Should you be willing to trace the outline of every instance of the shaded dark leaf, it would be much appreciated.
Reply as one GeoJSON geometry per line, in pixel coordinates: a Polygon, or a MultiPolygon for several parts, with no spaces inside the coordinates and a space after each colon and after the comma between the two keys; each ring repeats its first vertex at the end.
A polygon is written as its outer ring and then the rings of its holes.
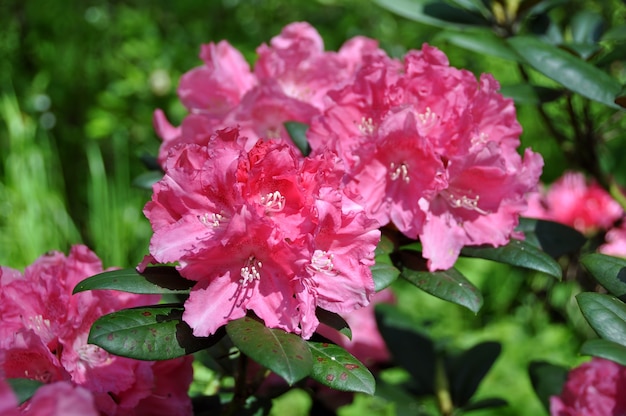
{"type": "Polygon", "coordinates": [[[581,354],[595,356],[613,361],[623,366],[626,366],[626,347],[617,343],[603,339],[595,339],[591,340],[587,340],[582,346],[580,352],[581,354]]]}
{"type": "Polygon", "coordinates": [[[31,398],[35,394],[36,390],[45,383],[39,381],[30,379],[22,378],[9,378],[5,380],[9,385],[15,394],[18,402],[20,405],[31,398]]]}
{"type": "Polygon", "coordinates": [[[582,257],[580,261],[583,265],[596,280],[611,293],[616,296],[623,299],[626,295],[626,260],[619,258],[598,253],[591,253],[582,257]]]}
{"type": "Polygon", "coordinates": [[[598,335],[602,338],[626,346],[626,305],[616,298],[610,295],[588,292],[583,292],[576,296],[580,308],[585,318],[598,335]]]}
{"type": "Polygon", "coordinates": [[[499,343],[495,342],[484,342],[473,347],[457,356],[449,357],[445,360],[447,374],[450,386],[450,391],[453,401],[457,407],[463,407],[468,403],[483,379],[490,369],[501,352],[501,347],[499,343]]]}
{"type": "Polygon", "coordinates": [[[352,340],[352,333],[348,323],[341,316],[337,314],[318,307],[316,310],[316,315],[319,321],[324,324],[336,330],[347,337],[348,339],[352,340]]]}
{"type": "Polygon", "coordinates": [[[182,305],[167,305],[163,304],[122,310],[101,317],[93,323],[89,336],[88,342],[99,346],[112,354],[142,360],[164,360],[180,357],[214,345],[224,335],[224,331],[218,331],[215,335],[208,337],[194,337],[191,329],[182,319],[183,309],[182,305]]]}
{"type": "Polygon", "coordinates": [[[188,294],[191,288],[196,282],[183,278],[175,268],[170,266],[157,266],[145,268],[144,272],[139,272],[134,268],[115,270],[102,273],[88,278],[78,283],[74,289],[73,293],[77,293],[88,290],[110,289],[139,294],[188,294]]]}
{"type": "Polygon", "coordinates": [[[310,154],[311,150],[310,146],[306,137],[306,133],[309,127],[307,124],[298,122],[291,121],[283,123],[291,139],[302,154],[303,156],[307,156],[310,154]]]}
{"type": "Polygon", "coordinates": [[[311,372],[310,377],[322,384],[337,390],[374,394],[376,385],[374,377],[366,367],[358,360],[343,348],[331,343],[309,342],[308,343],[313,359],[313,368],[311,372]]]}
{"type": "Polygon", "coordinates": [[[567,368],[542,361],[534,361],[529,364],[528,369],[531,383],[538,397],[546,410],[549,411],[550,407],[550,403],[549,400],[551,396],[560,395],[563,386],[566,380],[569,371],[567,368]]]}
{"type": "Polygon", "coordinates": [[[500,407],[506,406],[509,404],[506,400],[499,398],[486,398],[470,403],[462,408],[464,413],[468,413],[472,411],[495,408],[500,407]]]}
{"type": "Polygon", "coordinates": [[[557,258],[565,254],[578,252],[587,241],[586,237],[575,229],[559,223],[551,221],[526,218],[521,218],[517,230],[523,232],[526,238],[525,241],[540,248],[552,257],[557,258]]]}
{"type": "Polygon", "coordinates": [[[556,89],[531,85],[529,84],[520,84],[516,85],[502,86],[501,93],[506,97],[511,98],[518,104],[530,104],[534,105],[553,101],[563,96],[564,92],[565,91],[556,89]]]}
{"type": "Polygon", "coordinates": [[[465,26],[486,26],[490,23],[479,14],[470,12],[460,8],[454,7],[441,1],[433,0],[374,0],[377,4],[386,9],[401,16],[414,21],[439,27],[455,29],[465,26]]]}
{"type": "Polygon", "coordinates": [[[438,41],[443,40],[448,42],[456,46],[484,55],[488,55],[512,61],[519,61],[519,57],[502,38],[498,37],[491,29],[473,29],[461,32],[447,31],[443,31],[436,35],[435,39],[438,41]]]}
{"type": "Polygon", "coordinates": [[[584,10],[575,14],[570,23],[570,30],[573,42],[580,44],[596,44],[599,40],[603,32],[604,21],[601,15],[589,10],[584,10]]]}
{"type": "Polygon", "coordinates": [[[390,264],[381,263],[377,262],[375,265],[371,267],[371,270],[375,286],[375,290],[378,292],[389,286],[400,276],[400,272],[397,268],[390,264]]]}

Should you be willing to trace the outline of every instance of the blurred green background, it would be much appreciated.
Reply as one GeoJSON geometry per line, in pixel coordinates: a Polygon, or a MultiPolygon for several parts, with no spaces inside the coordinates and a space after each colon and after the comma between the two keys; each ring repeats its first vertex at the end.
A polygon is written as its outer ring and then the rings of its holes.
{"type": "MultiPolygon", "coordinates": [[[[153,109],[162,108],[176,125],[186,113],[176,98],[176,88],[180,75],[200,63],[198,56],[200,44],[227,39],[253,63],[256,47],[279,33],[284,24],[305,20],[316,26],[329,49],[336,49],[351,36],[362,35],[378,39],[382,47],[395,57],[427,41],[445,50],[454,66],[467,68],[476,73],[491,72],[504,83],[516,82],[516,71],[511,71],[510,63],[494,58],[482,58],[436,40],[437,29],[405,20],[363,0],[282,0],[72,1],[58,0],[38,1],[6,0],[0,3],[0,264],[21,269],[48,250],[67,250],[71,244],[82,242],[93,248],[107,266],[134,267],[147,252],[151,229],[141,210],[151,193],[131,186],[133,178],[146,171],[139,157],[156,154],[159,144],[151,123],[153,109]]],[[[400,308],[420,322],[427,323],[429,332],[444,342],[464,348],[486,339],[502,342],[503,353],[479,390],[479,397],[502,396],[512,404],[509,408],[476,414],[520,415],[542,415],[542,407],[533,393],[527,374],[527,363],[536,358],[570,366],[580,361],[576,353],[582,339],[590,334],[571,298],[578,289],[573,283],[557,285],[545,276],[533,275],[483,261],[467,260],[460,263],[463,272],[485,292],[485,306],[477,316],[406,286],[398,290],[400,308]]],[[[553,180],[566,168],[557,146],[548,138],[532,108],[518,108],[525,132],[522,138],[524,147],[531,145],[547,159],[544,180],[553,180]]],[[[363,396],[340,414],[395,414],[395,404],[363,396]]]]}

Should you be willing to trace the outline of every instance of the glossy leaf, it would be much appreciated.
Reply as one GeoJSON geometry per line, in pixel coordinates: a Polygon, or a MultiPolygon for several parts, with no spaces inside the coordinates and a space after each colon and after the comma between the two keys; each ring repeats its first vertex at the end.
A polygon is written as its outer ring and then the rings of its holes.
{"type": "Polygon", "coordinates": [[[224,334],[219,332],[214,336],[203,338],[193,336],[191,328],[182,320],[183,309],[182,305],[167,305],[163,304],[122,310],[103,316],[94,322],[89,335],[88,342],[99,346],[112,354],[142,360],[162,360],[180,357],[214,345],[224,334]]]}
{"type": "Polygon", "coordinates": [[[483,303],[483,297],[479,290],[457,270],[453,268],[446,270],[433,272],[419,271],[406,268],[402,271],[401,276],[419,288],[432,295],[444,300],[463,306],[476,313],[479,311],[483,303]]]}
{"type": "Polygon", "coordinates": [[[597,101],[614,108],[619,108],[614,101],[621,88],[619,83],[609,75],[591,64],[537,38],[529,36],[518,36],[508,39],[508,42],[519,55],[534,69],[564,86],[570,90],[592,100],[597,101]]]}
{"type": "Polygon", "coordinates": [[[560,395],[563,386],[567,378],[569,370],[564,367],[541,361],[533,361],[530,364],[528,369],[531,383],[536,393],[546,410],[549,410],[550,406],[550,396],[560,395]]]}
{"type": "Polygon", "coordinates": [[[348,339],[352,340],[352,333],[348,323],[341,316],[337,314],[318,307],[316,310],[316,315],[319,321],[324,324],[336,330],[347,337],[348,339]]]}
{"type": "Polygon", "coordinates": [[[519,61],[520,58],[503,39],[499,37],[490,29],[474,29],[460,32],[450,31],[443,31],[436,35],[435,39],[438,41],[446,41],[454,45],[482,55],[488,55],[512,61],[519,61]]]}
{"type": "Polygon", "coordinates": [[[245,317],[229,322],[226,326],[226,330],[234,345],[243,353],[261,365],[269,369],[283,378],[291,385],[309,375],[312,371],[313,361],[310,349],[305,341],[299,336],[277,329],[268,328],[262,323],[250,317],[245,317]]]}
{"type": "Polygon", "coordinates": [[[598,335],[602,338],[626,346],[626,305],[615,297],[603,294],[588,292],[583,292],[576,296],[580,308],[585,318],[598,335]]]}
{"type": "Polygon", "coordinates": [[[380,304],[375,307],[375,312],[378,328],[391,354],[393,363],[403,368],[411,374],[416,395],[428,395],[434,393],[435,364],[437,357],[433,340],[425,334],[417,331],[418,325],[409,317],[392,305],[380,304]]]}
{"type": "Polygon", "coordinates": [[[306,137],[306,133],[309,127],[307,124],[303,123],[290,121],[284,123],[286,129],[291,139],[302,154],[303,156],[307,156],[310,154],[311,150],[310,146],[306,137]]]}
{"type": "Polygon", "coordinates": [[[132,182],[132,185],[138,188],[149,190],[152,190],[153,185],[163,178],[164,173],[162,171],[158,171],[154,170],[156,171],[151,171],[143,173],[134,178],[132,182]]]}
{"type": "Polygon", "coordinates": [[[499,398],[485,398],[465,405],[462,409],[463,413],[468,413],[472,411],[487,409],[491,409],[499,407],[507,406],[509,404],[506,400],[499,398]]]}
{"type": "Polygon", "coordinates": [[[450,392],[454,403],[458,406],[462,407],[467,405],[483,379],[490,369],[501,352],[501,347],[499,343],[495,342],[484,342],[473,347],[457,356],[447,358],[446,363],[447,374],[450,386],[450,392]]]}
{"type": "Polygon", "coordinates": [[[374,394],[375,388],[375,379],[368,369],[358,360],[344,349],[334,344],[329,343],[309,342],[308,343],[313,359],[313,366],[310,377],[322,384],[337,390],[374,394]]]}
{"type": "Polygon", "coordinates": [[[584,355],[589,355],[606,359],[616,362],[626,367],[626,346],[604,339],[594,339],[592,340],[587,340],[581,347],[580,353],[584,355]]]}
{"type": "Polygon", "coordinates": [[[371,269],[376,291],[380,291],[387,287],[397,279],[400,275],[400,270],[393,266],[393,265],[382,263],[377,262],[371,269]]]}
{"type": "Polygon", "coordinates": [[[146,268],[144,272],[139,272],[134,268],[109,271],[88,278],[78,283],[73,292],[76,293],[88,290],[110,289],[139,294],[188,294],[191,288],[196,282],[183,278],[175,268],[170,266],[157,266],[146,268]]]}
{"type": "Polygon", "coordinates": [[[526,242],[540,248],[553,258],[557,258],[565,254],[578,252],[587,241],[586,237],[575,229],[559,223],[551,221],[526,218],[520,218],[519,224],[516,230],[524,233],[526,242]]]}
{"type": "Polygon", "coordinates": [[[35,380],[23,378],[7,378],[6,381],[14,392],[18,402],[20,405],[31,398],[35,394],[36,390],[44,384],[43,382],[35,380]]]}
{"type": "Polygon", "coordinates": [[[456,29],[466,26],[475,26],[479,25],[486,26],[490,23],[479,15],[460,8],[454,7],[442,1],[432,0],[374,0],[378,5],[388,10],[401,16],[414,21],[439,27],[456,29]]]}
{"type": "Polygon", "coordinates": [[[558,263],[546,253],[538,249],[534,246],[524,241],[516,240],[511,240],[507,245],[499,247],[466,247],[462,249],[462,254],[467,256],[486,259],[542,272],[552,276],[560,280],[562,275],[562,270],[558,263]]]}
{"type": "Polygon", "coordinates": [[[515,85],[502,86],[500,91],[503,96],[513,99],[518,104],[530,104],[535,105],[553,101],[564,95],[564,91],[556,89],[531,85],[529,84],[519,84],[515,85]]]}
{"type": "Polygon", "coordinates": [[[571,20],[570,29],[573,42],[584,44],[593,44],[597,43],[601,36],[604,22],[602,16],[599,14],[586,9],[575,14],[571,20]]]}
{"type": "Polygon", "coordinates": [[[601,285],[614,295],[618,297],[622,297],[626,295],[626,260],[619,258],[598,253],[591,253],[582,257],[580,261],[583,265],[601,285]]]}

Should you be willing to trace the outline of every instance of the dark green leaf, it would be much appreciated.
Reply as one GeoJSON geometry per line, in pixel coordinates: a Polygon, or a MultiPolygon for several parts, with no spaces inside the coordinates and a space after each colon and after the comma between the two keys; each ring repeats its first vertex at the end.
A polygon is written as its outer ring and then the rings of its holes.
{"type": "Polygon", "coordinates": [[[506,400],[499,398],[485,398],[468,404],[462,408],[464,414],[473,411],[481,410],[485,409],[489,409],[506,406],[509,404],[506,400]]]}
{"type": "Polygon", "coordinates": [[[22,378],[9,378],[5,380],[10,386],[17,398],[17,400],[20,405],[33,396],[38,388],[42,386],[44,383],[39,381],[30,379],[22,378]]]}
{"type": "Polygon", "coordinates": [[[378,262],[373,266],[371,267],[372,275],[374,280],[375,288],[377,292],[382,290],[390,285],[399,277],[400,271],[395,267],[389,264],[379,263],[378,262]]]}
{"type": "Polygon", "coordinates": [[[555,277],[560,280],[562,276],[562,270],[558,263],[546,253],[525,241],[516,240],[512,239],[507,245],[499,247],[466,247],[462,249],[462,254],[467,256],[486,259],[542,272],[555,277]]]}
{"type": "Polygon", "coordinates": [[[375,381],[373,376],[367,368],[353,356],[344,349],[334,344],[313,342],[308,343],[313,359],[313,367],[310,377],[322,384],[337,390],[374,394],[375,388],[375,381]]]}
{"type": "Polygon", "coordinates": [[[551,88],[536,86],[528,84],[518,84],[516,85],[502,86],[501,93],[506,97],[511,98],[518,104],[532,104],[534,105],[553,101],[563,96],[563,90],[560,90],[551,88]]]}
{"type": "Polygon", "coordinates": [[[311,352],[306,342],[299,336],[277,329],[268,328],[262,323],[250,317],[245,317],[229,322],[226,326],[226,330],[233,343],[243,353],[261,365],[269,369],[283,378],[291,385],[307,376],[311,373],[313,362],[311,352]]]}
{"type": "Polygon", "coordinates": [[[306,133],[308,129],[308,125],[304,123],[290,121],[284,123],[286,129],[291,139],[297,147],[301,152],[303,156],[307,156],[310,154],[311,150],[310,146],[306,137],[306,133]]]}
{"type": "Polygon", "coordinates": [[[450,43],[454,45],[482,55],[488,55],[512,61],[518,61],[519,57],[502,38],[498,37],[491,29],[473,29],[461,32],[447,31],[443,31],[436,35],[435,39],[438,41],[442,40],[450,43]]]}
{"type": "Polygon", "coordinates": [[[626,305],[613,296],[603,294],[587,292],[583,292],[576,296],[580,308],[584,316],[590,325],[601,338],[626,346],[626,305]]]}
{"type": "Polygon", "coordinates": [[[509,43],[518,54],[534,69],[564,86],[572,91],[592,100],[597,101],[614,108],[620,108],[614,102],[615,98],[620,90],[621,86],[616,80],[606,73],[585,61],[539,39],[531,36],[518,36],[508,39],[509,43]]]}
{"type": "Polygon", "coordinates": [[[73,294],[87,290],[108,289],[140,294],[188,294],[191,288],[196,282],[183,278],[175,268],[170,266],[147,267],[144,272],[139,272],[133,268],[110,271],[102,273],[88,278],[80,282],[74,289],[73,294]]]}
{"type": "Polygon", "coordinates": [[[477,345],[457,356],[447,358],[445,364],[450,387],[450,392],[454,403],[459,407],[465,406],[469,401],[477,389],[479,385],[501,352],[501,347],[499,343],[495,342],[485,342],[477,345]]]}
{"type": "Polygon", "coordinates": [[[446,270],[433,272],[419,271],[406,268],[402,271],[401,276],[419,288],[441,299],[463,306],[476,313],[479,311],[483,303],[483,297],[479,290],[457,270],[453,268],[446,270]]]}
{"type": "Polygon", "coordinates": [[[527,218],[520,218],[519,225],[516,230],[523,232],[526,238],[525,241],[540,248],[552,257],[557,258],[565,254],[576,252],[581,249],[587,240],[584,235],[572,228],[557,222],[527,218]]]}
{"type": "Polygon", "coordinates": [[[152,190],[152,186],[156,183],[163,178],[164,173],[161,171],[150,171],[141,174],[133,179],[132,184],[134,186],[143,189],[152,190]]]}
{"type": "Polygon", "coordinates": [[[434,393],[434,383],[436,355],[434,342],[428,336],[417,331],[418,325],[409,317],[392,305],[378,304],[375,309],[378,328],[390,352],[393,363],[407,370],[411,374],[414,385],[416,395],[428,395],[434,393]]]}
{"type": "Polygon", "coordinates": [[[375,255],[377,256],[384,255],[388,255],[394,251],[394,245],[392,240],[387,236],[383,234],[375,250],[375,255]]]}
{"type": "Polygon", "coordinates": [[[589,355],[606,359],[616,362],[623,366],[626,366],[626,347],[611,341],[600,339],[594,339],[592,340],[587,340],[581,347],[580,353],[584,355],[589,355]]]}
{"type": "Polygon", "coordinates": [[[615,26],[606,31],[603,35],[602,38],[603,41],[616,42],[621,42],[626,41],[626,23],[621,25],[615,26]]]}
{"type": "Polygon", "coordinates": [[[99,346],[112,354],[142,360],[162,360],[174,358],[189,354],[214,345],[223,335],[222,331],[210,337],[194,337],[191,328],[182,319],[184,308],[180,305],[155,305],[122,310],[103,316],[94,322],[89,335],[88,342],[99,346]]]}
{"type": "Polygon", "coordinates": [[[347,337],[348,339],[352,340],[352,333],[350,328],[347,322],[341,316],[337,314],[318,307],[316,310],[316,315],[319,321],[324,324],[336,330],[347,337]]]}
{"type": "Polygon", "coordinates": [[[584,10],[575,14],[571,21],[570,28],[573,42],[583,44],[593,44],[597,43],[601,36],[604,23],[601,15],[589,10],[584,10]]]}
{"type": "Polygon", "coordinates": [[[536,393],[546,410],[550,410],[550,396],[560,395],[562,387],[566,380],[569,370],[564,367],[541,361],[533,361],[530,364],[528,369],[531,383],[536,393]]]}
{"type": "Polygon", "coordinates": [[[490,23],[478,14],[469,12],[460,8],[454,7],[441,1],[433,0],[374,0],[378,5],[388,10],[401,16],[414,21],[439,27],[457,29],[464,26],[474,26],[479,25],[486,26],[490,23]]]}
{"type": "Polygon", "coordinates": [[[533,0],[523,0],[520,5],[518,12],[519,13],[527,12],[529,16],[537,15],[546,13],[554,8],[567,3],[571,0],[545,0],[541,1],[533,0]]]}
{"type": "Polygon", "coordinates": [[[591,253],[582,257],[580,261],[583,265],[601,285],[614,295],[620,298],[626,296],[626,260],[598,253],[591,253]]]}

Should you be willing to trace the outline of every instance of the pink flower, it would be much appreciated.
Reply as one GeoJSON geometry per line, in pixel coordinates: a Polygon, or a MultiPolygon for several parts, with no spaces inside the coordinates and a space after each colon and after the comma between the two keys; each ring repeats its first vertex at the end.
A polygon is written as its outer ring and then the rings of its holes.
{"type": "Polygon", "coordinates": [[[623,221],[621,225],[618,227],[611,228],[605,235],[605,244],[601,245],[598,249],[599,252],[608,255],[620,257],[626,257],[626,222],[623,221]]]}
{"type": "Polygon", "coordinates": [[[615,362],[599,358],[594,358],[589,362],[585,363],[572,370],[569,374],[560,396],[551,396],[550,401],[550,415],[555,416],[607,416],[612,415],[616,416],[626,414],[626,397],[623,393],[626,388],[626,369],[615,362]]]}
{"type": "Polygon", "coordinates": [[[597,183],[588,181],[581,172],[567,172],[549,187],[539,199],[538,203],[534,202],[531,210],[524,213],[525,216],[555,221],[572,227],[585,234],[592,234],[600,230],[609,229],[625,213],[620,205],[602,188],[597,183]]]}
{"type": "MultiPolygon", "coordinates": [[[[57,252],[51,252],[41,257],[25,270],[24,274],[5,268],[0,268],[0,353],[0,368],[3,375],[9,378],[28,378],[43,382],[50,386],[59,384],[58,390],[46,389],[50,393],[31,400],[25,409],[38,409],[47,406],[54,391],[68,390],[67,401],[73,406],[71,398],[75,396],[78,401],[88,393],[91,408],[95,404],[99,412],[106,415],[133,415],[141,401],[152,396],[156,374],[154,363],[113,356],[99,347],[86,343],[91,325],[99,316],[121,309],[158,302],[158,297],[136,295],[112,291],[91,291],[71,295],[76,284],[85,278],[103,271],[101,261],[86,246],[73,246],[67,257],[57,252]]],[[[173,394],[186,394],[188,385],[180,384],[172,390],[173,394]]],[[[191,414],[182,409],[179,414],[191,414]]]]}
{"type": "Polygon", "coordinates": [[[166,176],[154,186],[154,194],[144,211],[154,230],[149,251],[157,262],[177,262],[182,276],[198,281],[185,305],[184,319],[199,337],[209,335],[231,320],[243,317],[249,309],[262,319],[268,327],[281,328],[309,338],[319,323],[314,313],[317,305],[339,313],[367,304],[373,291],[373,283],[369,266],[373,264],[373,251],[380,235],[375,222],[366,218],[360,207],[341,195],[336,163],[330,154],[304,159],[285,143],[260,141],[249,151],[245,150],[246,141],[234,128],[217,132],[209,141],[208,147],[190,145],[174,148],[165,164],[166,176]]]}

